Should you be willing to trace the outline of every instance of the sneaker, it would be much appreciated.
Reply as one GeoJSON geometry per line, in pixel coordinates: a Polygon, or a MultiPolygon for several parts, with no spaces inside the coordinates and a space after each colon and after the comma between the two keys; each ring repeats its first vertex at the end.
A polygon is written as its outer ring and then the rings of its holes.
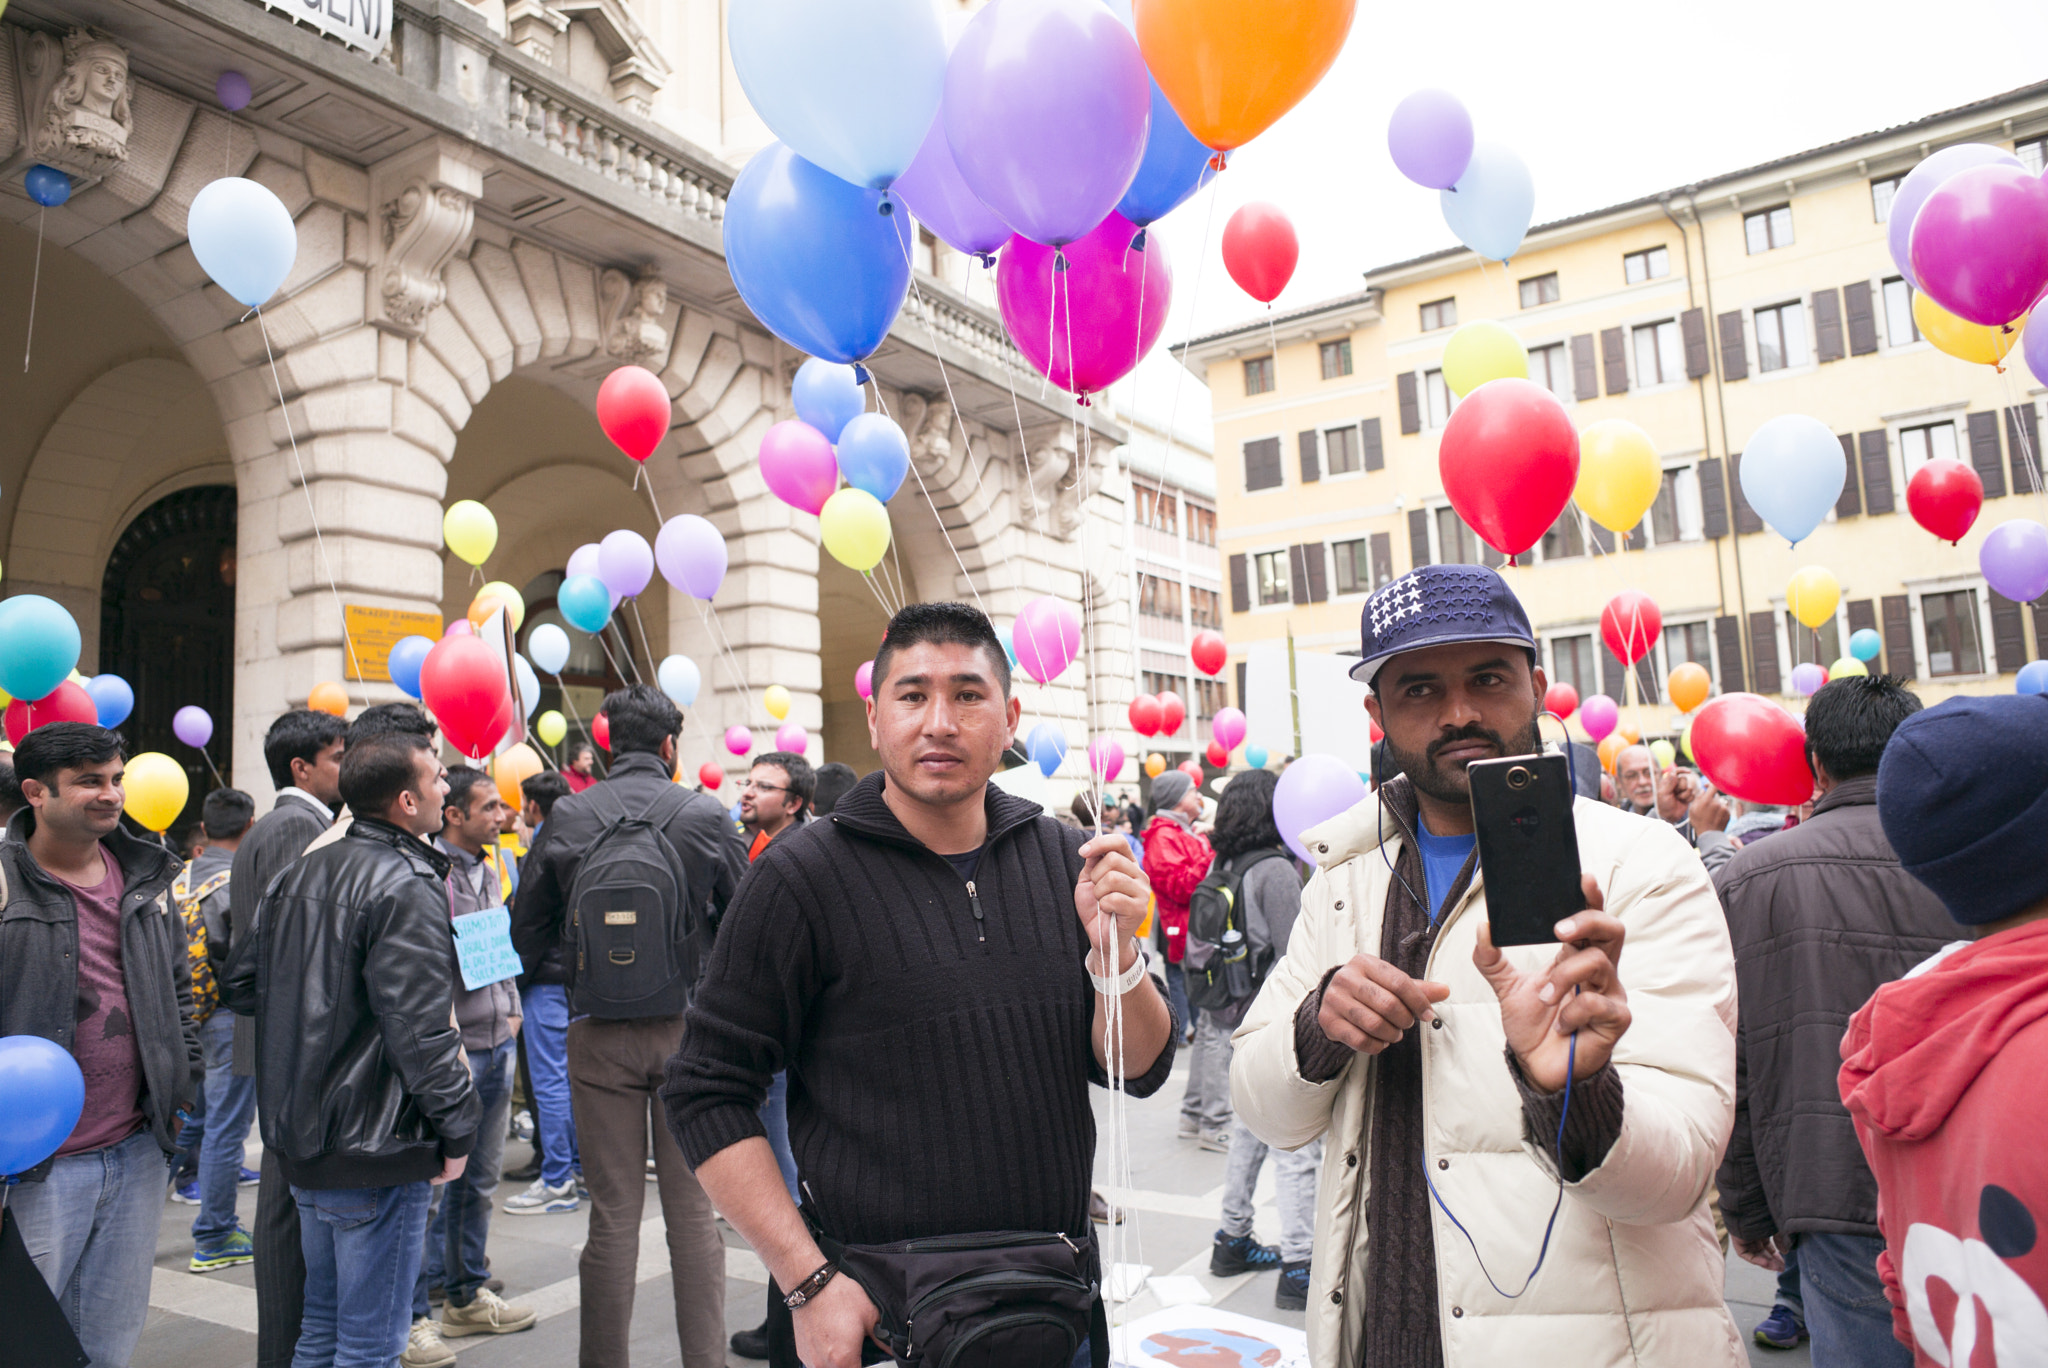
{"type": "Polygon", "coordinates": [[[408,1336],[407,1345],[398,1360],[402,1368],[449,1368],[456,1363],[456,1353],[443,1341],[440,1329],[433,1319],[422,1317],[413,1320],[408,1336]]]}
{"type": "Polygon", "coordinates": [[[261,1176],[259,1171],[244,1166],[239,1169],[238,1186],[243,1187],[259,1186],[261,1176]]]}
{"type": "Polygon", "coordinates": [[[180,1204],[196,1206],[201,1205],[201,1199],[198,1179],[195,1177],[173,1186],[171,1193],[171,1200],[180,1204]]]}
{"type": "Polygon", "coordinates": [[[247,1232],[237,1228],[221,1239],[196,1247],[188,1266],[189,1271],[196,1274],[249,1263],[254,1261],[252,1238],[247,1232]]]}
{"type": "MultiPolygon", "coordinates": [[[[431,1306],[443,1306],[446,1301],[446,1290],[443,1284],[432,1284],[428,1292],[428,1298],[431,1306]]],[[[502,1293],[504,1286],[503,1280],[496,1278],[488,1278],[483,1286],[492,1293],[502,1293]]]]}
{"type": "Polygon", "coordinates": [[[1754,1339],[1760,1346],[1778,1350],[1790,1350],[1809,1338],[1808,1331],[1800,1315],[1782,1304],[1774,1305],[1769,1316],[1755,1327],[1754,1339]]]}
{"type": "Polygon", "coordinates": [[[579,1206],[579,1194],[573,1181],[557,1187],[550,1187],[542,1179],[536,1179],[528,1188],[508,1199],[502,1208],[510,1215],[536,1215],[575,1212],[579,1206]]]}
{"type": "Polygon", "coordinates": [[[506,1334],[530,1329],[537,1321],[537,1312],[524,1304],[505,1301],[487,1287],[481,1287],[468,1305],[459,1307],[451,1303],[443,1307],[440,1332],[445,1336],[456,1337],[481,1334],[506,1334]]]}
{"type": "Polygon", "coordinates": [[[574,1173],[573,1182],[577,1196],[583,1200],[590,1200],[590,1193],[583,1173],[579,1170],[574,1173]]]}
{"type": "Polygon", "coordinates": [[[761,1327],[736,1332],[730,1337],[729,1346],[735,1357],[765,1361],[768,1357],[768,1330],[765,1322],[761,1327]]]}
{"type": "Polygon", "coordinates": [[[1177,1130],[1177,1137],[1181,1139],[1194,1139],[1198,1136],[1199,1128],[1196,1122],[1183,1116],[1179,1122],[1177,1130]]]}
{"type": "Polygon", "coordinates": [[[1230,1148],[1230,1134],[1228,1130],[1202,1131],[1198,1138],[1198,1148],[1207,1151],[1221,1153],[1228,1153],[1230,1148]]]}
{"type": "Polygon", "coordinates": [[[1230,1237],[1218,1229],[1212,1249],[1209,1273],[1216,1277],[1229,1277],[1250,1272],[1261,1272],[1279,1268],[1281,1263],[1277,1247],[1258,1244],[1251,1235],[1230,1237]]]}
{"type": "Polygon", "coordinates": [[[1277,1309],[1300,1312],[1305,1310],[1310,1281],[1310,1264],[1305,1261],[1300,1263],[1282,1263],[1275,1293],[1274,1304],[1277,1309]]]}

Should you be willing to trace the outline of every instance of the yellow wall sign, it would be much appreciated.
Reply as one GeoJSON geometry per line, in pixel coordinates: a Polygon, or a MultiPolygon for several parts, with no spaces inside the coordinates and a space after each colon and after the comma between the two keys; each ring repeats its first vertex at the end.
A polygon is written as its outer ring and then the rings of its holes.
{"type": "Polygon", "coordinates": [[[408,611],[360,605],[345,605],[345,627],[354,648],[345,664],[351,678],[369,682],[389,682],[388,658],[392,646],[403,637],[416,634],[438,641],[443,631],[443,618],[437,613],[408,611]]]}

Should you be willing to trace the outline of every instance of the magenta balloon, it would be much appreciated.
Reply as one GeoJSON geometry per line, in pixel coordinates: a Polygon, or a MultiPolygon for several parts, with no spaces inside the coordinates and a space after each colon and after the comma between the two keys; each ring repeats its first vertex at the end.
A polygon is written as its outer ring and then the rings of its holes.
{"type": "Polygon", "coordinates": [[[1211,722],[1211,732],[1215,740],[1227,750],[1235,750],[1244,739],[1247,728],[1247,719],[1242,711],[1234,707],[1225,707],[1217,711],[1211,722]]]}
{"type": "Polygon", "coordinates": [[[1088,750],[1091,772],[1102,783],[1114,783],[1126,762],[1126,755],[1119,742],[1111,738],[1099,737],[1090,743],[1088,750]]]}
{"type": "Polygon", "coordinates": [[[1595,695],[1582,701],[1579,711],[1579,718],[1589,737],[1597,743],[1613,732],[1619,721],[1618,707],[1613,699],[1605,695],[1595,695]]]}
{"type": "Polygon", "coordinates": [[[1910,238],[1915,218],[1930,194],[1952,175],[1975,166],[1994,164],[2021,166],[2018,158],[2002,149],[1979,143],[1966,143],[1945,148],[1925,158],[1906,175],[1895,192],[1890,206],[1887,231],[1890,254],[1903,275],[1917,289],[1918,283],[1910,262],[1910,238]]]}
{"type": "Polygon", "coordinates": [[[940,119],[959,171],[967,187],[1019,235],[1050,246],[1078,241],[1114,209],[1136,176],[1145,150],[1150,114],[1150,78],[1134,37],[1099,0],[1001,0],[982,9],[965,30],[949,62],[940,119]]]}
{"type": "Polygon", "coordinates": [[[1456,96],[1439,89],[1421,89],[1410,94],[1396,106],[1389,123],[1387,138],[1390,153],[1401,174],[1419,185],[1440,191],[1454,187],[1469,165],[1474,147],[1474,131],[1470,114],[1456,96]]]}
{"type": "Polygon", "coordinates": [[[600,544],[599,577],[615,597],[632,598],[643,592],[653,577],[655,566],[653,550],[643,536],[633,531],[622,529],[608,534],[600,544]]]}
{"type": "Polygon", "coordinates": [[[943,119],[935,120],[911,166],[894,182],[893,190],[918,221],[954,249],[982,257],[985,261],[1012,236],[1003,220],[976,197],[963,180],[944,132],[943,119]]]}
{"type": "Polygon", "coordinates": [[[1303,832],[1354,807],[1368,795],[1358,772],[1338,757],[1326,754],[1310,754],[1298,758],[1280,777],[1274,793],[1273,806],[1275,823],[1286,845],[1304,862],[1315,864],[1316,858],[1301,840],[1303,832]]]}
{"type": "Polygon", "coordinates": [[[855,679],[856,691],[863,700],[871,698],[874,662],[872,659],[861,664],[856,670],[855,679]]]}
{"type": "Polygon", "coordinates": [[[189,705],[179,709],[173,717],[172,729],[177,739],[189,746],[202,749],[209,741],[213,731],[213,721],[206,710],[197,706],[189,705]]]}
{"type": "Polygon", "coordinates": [[[1980,550],[1980,568],[1991,588],[2006,598],[2018,602],[2032,601],[2048,593],[2048,529],[2042,523],[2026,519],[2013,519],[2001,523],[1991,531],[1980,550]]]}
{"type": "Polygon", "coordinates": [[[1042,684],[1057,678],[1072,662],[1080,646],[1081,615],[1078,607],[1047,595],[1029,601],[1019,613],[1013,629],[1013,638],[1017,662],[1033,680],[1042,684]]]}
{"type": "Polygon", "coordinates": [[[2023,316],[2048,287],[2048,183],[2017,166],[1985,165],[1962,170],[1942,183],[1927,199],[1917,215],[1911,233],[1910,250],[1916,278],[1930,298],[1959,318],[1985,326],[2001,326],[2023,316]]]}
{"type": "Polygon", "coordinates": [[[763,435],[760,446],[760,469],[770,491],[790,506],[817,515],[835,490],[839,473],[832,445],[821,432],[798,419],[775,424],[763,435]]]}
{"type": "Polygon", "coordinates": [[[746,726],[736,725],[727,729],[724,735],[724,742],[728,750],[736,756],[744,756],[753,748],[753,739],[751,731],[746,726]]]}
{"type": "Polygon", "coordinates": [[[1008,333],[1032,366],[1061,388],[1080,395],[1100,392],[1131,371],[1159,339],[1171,301],[1173,277],[1163,237],[1149,232],[1141,249],[1131,245],[1139,230],[1114,211],[1082,239],[1058,251],[1020,236],[1012,240],[1000,258],[997,274],[998,301],[1008,333]],[[1057,272],[1054,258],[1063,251],[1069,269],[1057,272]]]}
{"type": "Polygon", "coordinates": [[[808,748],[809,736],[807,730],[801,725],[793,722],[784,724],[775,732],[775,750],[803,755],[808,748]]]}
{"type": "Polygon", "coordinates": [[[454,619],[448,623],[444,630],[443,639],[474,634],[474,626],[464,617],[454,619]]]}
{"type": "Polygon", "coordinates": [[[673,586],[701,600],[713,599],[727,571],[729,553],[723,536],[712,523],[698,515],[684,514],[671,519],[659,530],[654,549],[655,558],[665,579],[673,586]]]}

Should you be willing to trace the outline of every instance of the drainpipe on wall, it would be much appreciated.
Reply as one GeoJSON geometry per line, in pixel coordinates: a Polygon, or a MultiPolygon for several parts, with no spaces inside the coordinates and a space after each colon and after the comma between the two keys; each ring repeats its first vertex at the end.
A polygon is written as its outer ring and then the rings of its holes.
{"type": "Polygon", "coordinates": [[[1740,532],[1736,522],[1734,501],[1738,482],[1733,479],[1732,449],[1729,437],[1719,353],[1718,321],[1712,299],[1711,272],[1704,225],[1697,212],[1694,186],[1686,190],[1689,214],[1701,228],[1701,251],[1702,283],[1705,294],[1710,349],[1716,363],[1713,369],[1715,395],[1722,439],[1724,463],[1723,472],[1728,494],[1726,504],[1730,520],[1730,548],[1737,580],[1737,618],[1742,627],[1739,634],[1746,681],[1755,682],[1748,624],[1746,590],[1739,548],[1740,532]]]}

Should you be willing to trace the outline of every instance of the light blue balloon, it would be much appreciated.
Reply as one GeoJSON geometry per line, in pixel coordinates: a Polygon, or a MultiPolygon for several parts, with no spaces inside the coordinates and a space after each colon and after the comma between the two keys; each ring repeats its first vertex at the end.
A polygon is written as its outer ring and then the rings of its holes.
{"type": "Polygon", "coordinates": [[[792,386],[792,400],[798,417],[837,444],[847,424],[865,411],[865,394],[854,367],[810,358],[799,367],[792,386]]]}
{"type": "Polygon", "coordinates": [[[868,357],[883,343],[907,296],[910,278],[910,215],[906,212],[883,213],[884,197],[876,191],[859,188],[823,170],[778,142],[757,153],[742,171],[729,194],[723,228],[728,270],[743,300],[767,329],[804,353],[837,363],[855,363],[868,357]]]}
{"type": "Polygon", "coordinates": [[[693,704],[701,689],[701,672],[693,660],[686,656],[678,654],[665,657],[657,668],[657,682],[664,693],[679,706],[688,707],[693,704]]]}
{"type": "Polygon", "coordinates": [[[1503,145],[1483,141],[1476,143],[1465,173],[1453,188],[1439,192],[1444,220],[1460,241],[1483,257],[1505,262],[1519,249],[1533,216],[1535,192],[1530,172],[1520,156],[1503,145]]]}
{"type": "Polygon", "coordinates": [[[535,626],[527,641],[527,653],[537,668],[546,673],[558,675],[566,664],[570,653],[570,641],[562,628],[552,623],[543,623],[535,626]]]}
{"type": "Polygon", "coordinates": [[[80,632],[70,613],[57,602],[41,595],[19,594],[0,601],[0,688],[16,699],[34,702],[45,698],[75,670],[81,649],[80,632]]]}
{"type": "Polygon", "coordinates": [[[98,724],[106,728],[116,727],[132,713],[135,700],[131,686],[117,674],[102,674],[89,679],[84,687],[95,706],[98,724]]]}
{"type": "Polygon", "coordinates": [[[1027,741],[1027,754],[1047,778],[1051,777],[1063,761],[1068,748],[1066,739],[1057,724],[1048,721],[1038,723],[1030,732],[1027,741]]]}
{"type": "Polygon", "coordinates": [[[1759,427],[1743,450],[1738,477],[1743,496],[1769,526],[1795,546],[1815,529],[1839,500],[1847,477],[1846,459],[1839,439],[1823,422],[1805,415],[1789,414],[1772,419],[1759,427]]]}
{"type": "Polygon", "coordinates": [[[295,226],[284,204],[265,186],[241,177],[225,177],[210,182],[196,194],[188,211],[187,235],[195,257],[211,279],[237,301],[252,308],[263,305],[275,294],[293,266],[298,245],[295,226]]]}
{"type": "Polygon", "coordinates": [[[1244,753],[1245,762],[1252,769],[1263,769],[1266,765],[1269,757],[1265,748],[1256,746],[1247,746],[1244,753]]]}
{"type": "Polygon", "coordinates": [[[775,136],[809,161],[853,186],[884,190],[910,165],[938,114],[949,53],[936,9],[924,0],[747,0],[728,8],[728,40],[734,68],[751,105],[775,136]]]}
{"type": "Polygon", "coordinates": [[[422,697],[420,678],[423,663],[435,644],[433,640],[421,635],[407,635],[392,645],[388,659],[388,672],[392,682],[408,696],[418,700],[422,697]]]}
{"type": "Polygon", "coordinates": [[[1851,656],[1861,661],[1869,662],[1878,656],[1882,648],[1882,639],[1876,630],[1868,628],[1858,630],[1851,635],[1849,644],[1851,656]]]}
{"type": "Polygon", "coordinates": [[[901,486],[909,470],[909,448],[907,436],[894,420],[880,413],[864,413],[847,423],[836,446],[840,471],[849,484],[870,494],[886,504],[901,486]]]}
{"type": "Polygon", "coordinates": [[[538,708],[541,695],[541,686],[534,668],[524,656],[515,654],[513,660],[523,718],[530,718],[538,708]]]}
{"type": "Polygon", "coordinates": [[[610,594],[603,581],[592,575],[577,575],[566,578],[557,592],[557,606],[563,617],[572,625],[586,632],[595,634],[603,629],[609,619],[613,606],[610,594]]]}
{"type": "Polygon", "coordinates": [[[996,628],[997,634],[1005,651],[1009,665],[1014,669],[1017,664],[1017,660],[1013,636],[1013,624],[1005,624],[996,628]]]}
{"type": "Polygon", "coordinates": [[[2048,694],[2048,660],[2037,660],[2022,667],[2018,673],[2016,683],[2016,692],[2025,695],[2037,695],[2048,694]]]}
{"type": "Polygon", "coordinates": [[[1202,184],[1203,172],[1214,152],[1195,139],[1154,80],[1151,84],[1150,125],[1144,154],[1136,176],[1116,210],[1142,229],[1162,218],[1190,198],[1202,184]]]}

